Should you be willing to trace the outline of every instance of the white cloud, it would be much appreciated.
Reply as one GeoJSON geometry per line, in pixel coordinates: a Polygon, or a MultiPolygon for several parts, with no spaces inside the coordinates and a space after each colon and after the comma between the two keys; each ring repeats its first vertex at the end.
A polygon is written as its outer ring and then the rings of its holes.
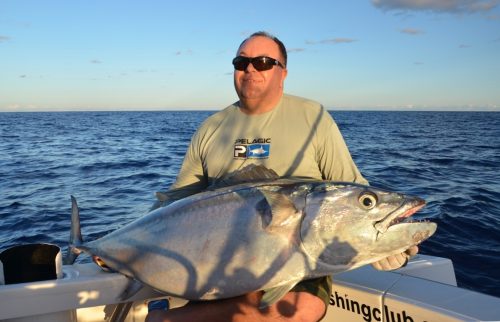
{"type": "Polygon", "coordinates": [[[388,11],[393,10],[399,10],[408,11],[406,10],[419,11],[445,12],[456,13],[464,13],[487,12],[495,8],[500,2],[500,0],[370,0],[375,7],[388,11]]]}

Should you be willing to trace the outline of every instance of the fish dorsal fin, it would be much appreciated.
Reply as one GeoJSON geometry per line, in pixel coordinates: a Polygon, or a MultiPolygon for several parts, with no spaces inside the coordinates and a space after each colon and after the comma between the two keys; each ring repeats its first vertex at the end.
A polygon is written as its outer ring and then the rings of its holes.
{"type": "Polygon", "coordinates": [[[284,194],[276,192],[263,189],[259,189],[264,196],[271,209],[271,217],[267,226],[265,230],[270,230],[272,231],[285,229],[290,230],[294,230],[297,226],[298,222],[301,218],[302,214],[296,207],[292,200],[284,194]]]}
{"type": "Polygon", "coordinates": [[[150,210],[151,211],[160,207],[166,206],[176,201],[190,196],[199,192],[201,192],[197,189],[189,185],[184,187],[173,189],[166,191],[160,191],[155,193],[156,197],[157,197],[157,201],[150,210]]]}
{"type": "Polygon", "coordinates": [[[237,170],[226,175],[222,177],[213,183],[209,188],[214,189],[244,183],[270,180],[274,180],[279,179],[278,175],[273,169],[269,169],[262,165],[250,164],[241,169],[237,170]]]}

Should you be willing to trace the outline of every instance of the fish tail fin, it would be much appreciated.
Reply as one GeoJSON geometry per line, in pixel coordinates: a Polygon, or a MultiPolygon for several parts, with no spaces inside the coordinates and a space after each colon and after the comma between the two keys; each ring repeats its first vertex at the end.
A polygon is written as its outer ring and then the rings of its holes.
{"type": "Polygon", "coordinates": [[[77,257],[81,254],[82,251],[80,247],[83,243],[81,232],[79,210],[76,199],[75,197],[71,195],[72,208],[71,219],[71,227],[69,245],[68,251],[64,260],[64,265],[72,265],[75,261],[77,257]]]}

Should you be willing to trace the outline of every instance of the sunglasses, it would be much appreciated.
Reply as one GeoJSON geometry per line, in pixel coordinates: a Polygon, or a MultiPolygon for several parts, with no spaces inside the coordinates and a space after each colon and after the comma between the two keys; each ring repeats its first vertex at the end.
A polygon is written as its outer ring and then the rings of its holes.
{"type": "Polygon", "coordinates": [[[265,56],[260,56],[251,58],[242,56],[238,56],[233,59],[232,63],[235,69],[239,71],[243,71],[247,69],[250,62],[257,71],[264,71],[272,69],[276,64],[282,68],[286,68],[278,60],[265,56]]]}

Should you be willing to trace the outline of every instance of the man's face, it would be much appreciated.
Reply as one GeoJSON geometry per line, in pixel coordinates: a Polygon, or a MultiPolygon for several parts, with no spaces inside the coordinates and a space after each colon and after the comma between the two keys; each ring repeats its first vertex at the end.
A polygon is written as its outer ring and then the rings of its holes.
{"type": "MultiPolygon", "coordinates": [[[[283,83],[287,73],[286,69],[280,67],[276,65],[271,70],[261,71],[256,70],[252,64],[249,64],[245,71],[234,70],[234,83],[237,94],[242,102],[261,104],[277,103],[283,92],[283,83]]],[[[279,60],[283,65],[283,58],[280,53],[278,45],[272,40],[266,37],[257,36],[249,39],[240,46],[237,56],[251,57],[266,56],[279,60]]]]}

